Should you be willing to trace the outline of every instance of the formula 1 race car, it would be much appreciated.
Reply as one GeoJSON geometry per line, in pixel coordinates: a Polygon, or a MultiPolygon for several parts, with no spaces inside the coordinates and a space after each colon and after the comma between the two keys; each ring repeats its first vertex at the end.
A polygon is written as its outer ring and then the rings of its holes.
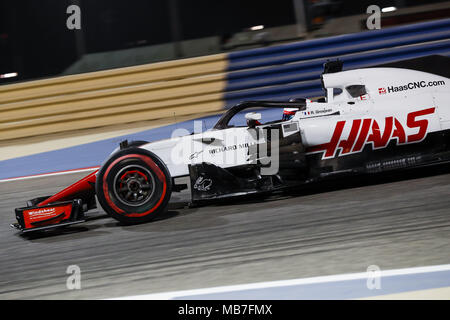
{"type": "Polygon", "coordinates": [[[125,141],[104,161],[99,170],[52,196],[33,199],[28,202],[26,207],[16,209],[17,222],[14,226],[24,232],[41,230],[83,222],[87,211],[96,207],[96,198],[106,213],[121,222],[130,224],[150,221],[166,210],[172,192],[179,192],[189,186],[178,182],[179,178],[189,177],[192,203],[197,204],[228,197],[270,192],[333,177],[356,174],[365,174],[442,163],[450,160],[450,86],[448,57],[439,57],[439,61],[446,64],[432,72],[419,71],[397,67],[377,67],[343,71],[340,60],[327,62],[321,78],[326,95],[317,99],[292,99],[288,101],[248,101],[237,104],[224,113],[212,129],[182,136],[174,135],[169,139],[153,142],[137,141],[131,142],[125,141]]]}

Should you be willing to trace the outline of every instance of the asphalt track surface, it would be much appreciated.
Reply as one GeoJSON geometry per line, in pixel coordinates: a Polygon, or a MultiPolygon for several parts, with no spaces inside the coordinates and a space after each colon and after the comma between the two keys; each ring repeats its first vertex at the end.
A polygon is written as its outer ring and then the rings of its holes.
{"type": "Polygon", "coordinates": [[[313,185],[294,194],[275,195],[266,200],[256,199],[229,200],[224,203],[196,208],[183,207],[189,193],[173,197],[170,210],[157,221],[141,225],[125,226],[104,215],[101,209],[94,213],[98,218],[81,225],[70,227],[64,231],[52,232],[36,237],[25,237],[9,227],[9,223],[14,222],[13,208],[23,205],[26,199],[56,192],[85,174],[74,174],[0,183],[0,299],[79,299],[109,298],[169,291],[357,272],[365,272],[369,265],[378,265],[382,270],[450,263],[450,170],[449,165],[394,174],[348,179],[313,185]],[[78,265],[81,269],[81,290],[66,290],[67,269],[68,265],[78,265]]]}

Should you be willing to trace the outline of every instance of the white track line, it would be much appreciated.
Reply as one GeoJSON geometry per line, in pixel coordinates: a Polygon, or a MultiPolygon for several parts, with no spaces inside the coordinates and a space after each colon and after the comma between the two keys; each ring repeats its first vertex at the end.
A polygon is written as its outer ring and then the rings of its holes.
{"type": "Polygon", "coordinates": [[[96,170],[100,167],[88,167],[90,168],[85,168],[69,170],[62,171],[49,173],[40,174],[20,177],[8,178],[0,180],[0,183],[16,181],[32,179],[45,177],[62,175],[69,174],[87,172],[96,170]]]}
{"type": "MultiPolygon", "coordinates": [[[[366,279],[370,276],[368,272],[364,272],[360,273],[356,273],[315,277],[299,279],[265,282],[246,284],[226,286],[189,290],[160,293],[142,295],[128,296],[110,299],[113,300],[166,300],[181,297],[219,293],[238,291],[253,289],[264,289],[274,287],[323,283],[354,280],[362,279],[366,279]]],[[[429,266],[380,271],[379,275],[382,277],[414,274],[444,271],[450,271],[450,264],[445,265],[429,266]]]]}

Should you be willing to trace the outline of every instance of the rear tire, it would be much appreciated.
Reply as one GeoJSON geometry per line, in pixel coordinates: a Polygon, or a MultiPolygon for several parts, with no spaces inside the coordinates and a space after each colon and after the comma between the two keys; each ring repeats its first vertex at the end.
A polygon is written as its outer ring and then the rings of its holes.
{"type": "Polygon", "coordinates": [[[115,153],[103,164],[98,173],[95,186],[97,198],[101,206],[110,216],[119,221],[128,224],[133,224],[151,221],[166,210],[171,195],[172,187],[172,179],[166,166],[160,158],[153,153],[149,151],[135,147],[129,147],[115,153]]]}

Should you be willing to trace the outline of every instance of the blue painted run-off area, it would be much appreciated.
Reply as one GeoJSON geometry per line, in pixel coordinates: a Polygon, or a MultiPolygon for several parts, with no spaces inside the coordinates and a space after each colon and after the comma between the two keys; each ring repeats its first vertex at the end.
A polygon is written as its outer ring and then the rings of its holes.
{"type": "MultiPolygon", "coordinates": [[[[130,141],[137,140],[153,141],[170,138],[173,131],[178,128],[184,128],[191,132],[194,130],[194,121],[186,121],[176,124],[152,129],[132,134],[125,135],[108,139],[66,148],[8,160],[0,161],[0,179],[25,176],[76,169],[99,166],[118,145],[122,141],[126,139],[130,141]]],[[[201,119],[207,128],[212,127],[217,120],[219,116],[212,116],[201,119]]]]}
{"type": "MultiPolygon", "coordinates": [[[[4,179],[25,176],[91,167],[100,166],[112,151],[118,146],[120,142],[126,139],[129,141],[136,140],[155,141],[172,137],[172,132],[176,129],[186,129],[189,133],[194,131],[194,120],[191,120],[175,124],[112,138],[62,149],[12,159],[8,160],[0,161],[0,179],[4,179]]],[[[276,109],[260,110],[265,121],[269,121],[277,118],[281,119],[282,113],[282,109],[276,109]]],[[[195,119],[203,122],[200,128],[207,129],[212,128],[221,115],[218,115],[195,119]]],[[[239,125],[243,125],[244,118],[239,116],[239,121],[232,124],[239,125]]]]}
{"type": "Polygon", "coordinates": [[[295,285],[287,285],[276,287],[243,290],[218,293],[214,293],[184,296],[178,296],[174,299],[188,300],[248,300],[307,300],[311,299],[326,300],[354,299],[371,297],[415,291],[441,288],[450,286],[450,271],[441,271],[421,273],[405,275],[387,276],[379,278],[379,287],[371,286],[371,290],[367,287],[367,278],[360,279],[295,285]]]}

